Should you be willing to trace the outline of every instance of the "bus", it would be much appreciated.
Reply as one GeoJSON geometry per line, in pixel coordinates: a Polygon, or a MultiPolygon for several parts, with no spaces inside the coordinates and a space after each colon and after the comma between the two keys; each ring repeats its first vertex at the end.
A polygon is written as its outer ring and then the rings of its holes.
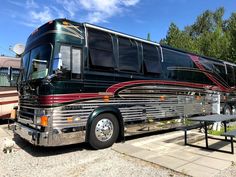
{"type": "Polygon", "coordinates": [[[234,64],[223,62],[225,61],[202,56],[165,46],[130,35],[87,23],[80,23],[64,19],[56,19],[45,24],[37,29],[29,36],[21,63],[21,71],[18,84],[19,100],[17,119],[14,129],[15,134],[35,145],[42,146],[58,146],[86,142],[96,149],[107,148],[117,141],[123,140],[127,136],[156,131],[170,122],[178,123],[185,122],[186,118],[199,115],[208,115],[214,113],[212,107],[215,102],[214,95],[218,94],[226,99],[222,103],[222,110],[227,108],[229,114],[233,108],[235,101],[227,103],[228,97],[234,94],[235,81],[230,74],[234,69],[234,64]]]}
{"type": "Polygon", "coordinates": [[[18,94],[16,88],[17,80],[19,75],[20,63],[20,58],[10,57],[4,56],[0,56],[0,119],[3,119],[10,118],[11,110],[12,112],[13,107],[18,105],[18,94]],[[9,71],[10,67],[12,71],[11,78],[9,78],[9,71]]]}

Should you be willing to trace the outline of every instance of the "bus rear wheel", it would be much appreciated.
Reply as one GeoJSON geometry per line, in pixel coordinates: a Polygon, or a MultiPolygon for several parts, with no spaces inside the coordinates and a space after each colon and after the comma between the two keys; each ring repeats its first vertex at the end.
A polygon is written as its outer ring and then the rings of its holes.
{"type": "Polygon", "coordinates": [[[88,140],[90,145],[95,149],[101,149],[106,148],[112,146],[117,139],[119,134],[119,126],[117,118],[112,114],[108,113],[104,113],[97,116],[93,121],[91,125],[90,131],[89,138],[88,140]]]}

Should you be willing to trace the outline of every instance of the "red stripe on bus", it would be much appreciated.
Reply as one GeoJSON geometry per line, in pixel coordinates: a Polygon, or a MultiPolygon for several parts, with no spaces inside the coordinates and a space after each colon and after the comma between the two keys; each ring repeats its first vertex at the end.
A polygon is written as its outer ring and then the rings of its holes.
{"type": "Polygon", "coordinates": [[[39,101],[42,104],[55,104],[68,102],[84,99],[96,98],[100,98],[101,96],[97,93],[76,93],[74,94],[70,94],[54,95],[40,96],[39,101]]]}
{"type": "MultiPolygon", "coordinates": [[[[211,85],[194,83],[184,82],[171,81],[159,80],[135,80],[137,81],[132,81],[122,82],[111,86],[105,91],[110,94],[112,93],[113,95],[119,90],[125,87],[130,86],[146,84],[157,84],[168,85],[172,85],[196,88],[202,88],[214,90],[218,90],[220,89],[216,86],[211,85]]],[[[71,93],[73,94],[50,95],[40,96],[39,99],[40,104],[49,105],[53,104],[57,104],[75,101],[79,100],[88,99],[102,98],[103,96],[98,93],[71,93]]]]}
{"type": "Polygon", "coordinates": [[[3,97],[9,97],[18,96],[18,93],[0,93],[0,97],[2,98],[3,97]]]}
{"type": "Polygon", "coordinates": [[[18,101],[16,100],[12,100],[14,101],[4,101],[0,102],[0,105],[4,105],[9,104],[18,103],[18,101]]]}
{"type": "Polygon", "coordinates": [[[218,90],[217,89],[216,87],[212,85],[202,84],[193,83],[185,82],[170,81],[162,80],[137,80],[135,81],[129,81],[116,84],[113,85],[106,90],[106,92],[111,92],[115,94],[118,90],[125,87],[134,85],[149,84],[154,84],[169,85],[186,86],[196,88],[210,88],[214,90],[218,90]]]}
{"type": "MultiPolygon", "coordinates": [[[[226,86],[224,86],[213,77],[211,76],[213,75],[206,73],[208,72],[204,72],[205,75],[214,83],[222,90],[220,91],[228,91],[231,89],[224,87],[226,86]]],[[[202,64],[201,64],[198,56],[190,55],[189,55],[192,60],[200,70],[205,71],[206,71],[206,70],[202,64]]]]}

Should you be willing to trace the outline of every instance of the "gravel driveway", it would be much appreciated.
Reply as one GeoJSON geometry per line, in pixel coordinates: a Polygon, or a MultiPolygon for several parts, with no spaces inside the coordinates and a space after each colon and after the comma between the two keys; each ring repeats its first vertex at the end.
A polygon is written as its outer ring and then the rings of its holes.
{"type": "MultiPolygon", "coordinates": [[[[102,150],[92,150],[86,143],[74,145],[52,148],[45,148],[35,147],[28,143],[18,137],[15,137],[16,146],[13,153],[7,154],[0,152],[0,176],[9,177],[39,177],[44,176],[51,177],[74,177],[81,176],[91,177],[95,176],[112,177],[130,176],[137,177],[142,177],[146,176],[151,177],[164,176],[162,177],[171,176],[185,176],[180,174],[153,164],[120,154],[114,151],[110,148],[102,150]]],[[[0,136],[1,145],[4,137],[0,136]]],[[[7,137],[12,138],[11,134],[7,137]]]]}

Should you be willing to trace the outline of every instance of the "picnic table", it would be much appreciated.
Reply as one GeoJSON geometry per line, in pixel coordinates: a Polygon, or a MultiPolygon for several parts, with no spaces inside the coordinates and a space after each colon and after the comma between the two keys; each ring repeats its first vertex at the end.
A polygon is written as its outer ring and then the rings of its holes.
{"type": "MultiPolygon", "coordinates": [[[[224,115],[217,114],[213,115],[199,116],[197,117],[189,118],[189,120],[194,121],[198,121],[202,123],[203,123],[204,127],[203,125],[205,136],[205,142],[206,146],[205,148],[207,149],[226,152],[226,151],[210,148],[208,144],[208,135],[207,126],[214,123],[218,122],[222,122],[224,126],[224,134],[223,132],[222,136],[225,136],[225,141],[229,141],[227,139],[227,137],[230,137],[231,147],[231,153],[234,154],[233,141],[233,137],[235,137],[236,135],[236,130],[229,132],[227,132],[227,122],[232,121],[236,121],[236,115],[224,115]]],[[[187,133],[188,129],[186,127],[185,132],[185,145],[189,145],[194,146],[200,147],[199,146],[190,144],[187,142],[187,133]]]]}

